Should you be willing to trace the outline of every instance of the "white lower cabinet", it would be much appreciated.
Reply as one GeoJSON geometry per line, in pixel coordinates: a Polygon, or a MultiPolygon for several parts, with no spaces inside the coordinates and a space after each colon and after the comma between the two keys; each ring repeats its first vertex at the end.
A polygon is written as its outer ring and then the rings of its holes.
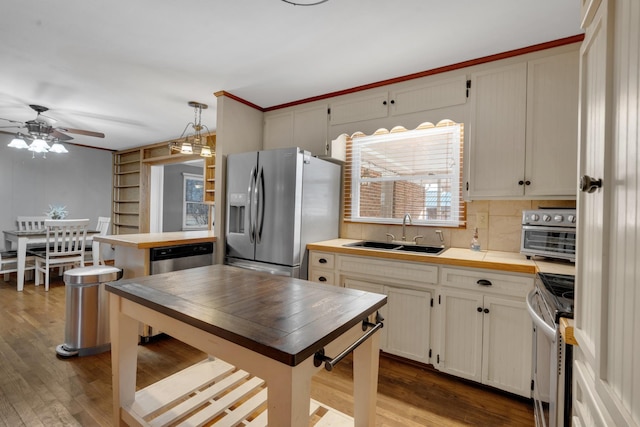
{"type": "Polygon", "coordinates": [[[441,329],[440,340],[434,365],[441,371],[472,380],[526,397],[531,397],[532,361],[532,324],[526,308],[525,299],[526,295],[533,285],[533,278],[529,276],[510,275],[479,270],[468,270],[443,268],[441,286],[437,307],[439,312],[441,329]]]}
{"type": "Polygon", "coordinates": [[[384,294],[388,296],[387,305],[379,312],[385,318],[381,339],[381,349],[385,352],[429,364],[430,325],[432,292],[428,291],[407,289],[398,287],[349,278],[345,278],[343,282],[345,287],[348,288],[384,294]]]}
{"type": "Polygon", "coordinates": [[[532,361],[532,323],[526,308],[526,296],[533,286],[533,275],[504,273],[496,270],[455,268],[417,262],[397,261],[364,256],[356,256],[310,250],[310,280],[387,295],[387,303],[379,312],[385,318],[380,343],[382,351],[416,361],[433,365],[440,371],[526,397],[531,397],[532,361]]]}

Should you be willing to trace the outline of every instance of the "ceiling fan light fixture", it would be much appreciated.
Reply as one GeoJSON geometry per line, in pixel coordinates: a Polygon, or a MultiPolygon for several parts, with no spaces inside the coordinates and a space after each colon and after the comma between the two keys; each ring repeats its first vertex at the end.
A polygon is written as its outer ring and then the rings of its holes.
{"type": "Polygon", "coordinates": [[[195,117],[193,122],[189,122],[185,127],[181,135],[177,140],[169,142],[169,147],[171,151],[179,152],[182,154],[196,154],[202,157],[213,157],[213,152],[210,146],[207,145],[207,136],[201,132],[206,129],[206,133],[210,133],[209,129],[204,125],[201,124],[201,114],[203,109],[207,109],[208,105],[193,101],[191,101],[187,104],[195,109],[195,117]],[[193,128],[193,133],[188,133],[189,128],[193,128]]]}
{"type": "Polygon", "coordinates": [[[12,140],[8,145],[8,147],[16,148],[18,149],[22,149],[29,148],[29,146],[25,141],[22,134],[18,133],[12,140]]]}
{"type": "Polygon", "coordinates": [[[49,150],[49,152],[58,153],[68,153],[68,151],[61,143],[57,142],[55,142],[51,147],[49,150]]]}
{"type": "Polygon", "coordinates": [[[45,140],[40,138],[36,138],[29,146],[28,150],[31,151],[38,153],[45,153],[49,151],[51,147],[47,144],[45,140]]]}

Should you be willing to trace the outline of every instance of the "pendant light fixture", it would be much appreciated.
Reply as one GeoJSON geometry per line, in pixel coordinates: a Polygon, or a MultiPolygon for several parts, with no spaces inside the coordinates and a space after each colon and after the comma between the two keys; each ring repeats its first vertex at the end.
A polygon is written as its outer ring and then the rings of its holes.
{"type": "Polygon", "coordinates": [[[169,148],[173,151],[179,152],[183,154],[196,154],[202,157],[212,157],[213,153],[210,146],[207,145],[206,136],[210,132],[207,126],[201,124],[201,116],[202,110],[207,109],[208,105],[193,101],[189,101],[188,105],[194,108],[194,121],[187,124],[181,135],[177,140],[169,142],[169,148]],[[193,133],[187,133],[190,126],[193,130],[193,133]],[[202,130],[207,130],[203,135],[202,130]]]}

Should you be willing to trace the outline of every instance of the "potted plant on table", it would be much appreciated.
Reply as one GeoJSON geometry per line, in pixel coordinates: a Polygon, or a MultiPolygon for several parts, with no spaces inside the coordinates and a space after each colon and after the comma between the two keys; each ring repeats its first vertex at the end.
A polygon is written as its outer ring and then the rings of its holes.
{"type": "Polygon", "coordinates": [[[45,212],[45,213],[49,219],[64,219],[68,214],[67,209],[66,211],[66,206],[53,205],[49,205],[49,211],[45,212]]]}

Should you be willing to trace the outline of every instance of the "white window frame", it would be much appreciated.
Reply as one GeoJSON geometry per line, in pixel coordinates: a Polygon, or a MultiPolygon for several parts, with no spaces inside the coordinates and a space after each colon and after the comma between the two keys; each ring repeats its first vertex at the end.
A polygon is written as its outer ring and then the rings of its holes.
{"type": "Polygon", "coordinates": [[[208,224],[210,212],[209,211],[208,205],[202,202],[188,201],[186,200],[187,192],[187,181],[198,181],[202,184],[203,188],[203,195],[204,193],[204,178],[202,175],[198,175],[184,172],[183,175],[183,190],[182,199],[183,203],[182,216],[182,230],[203,230],[208,229],[208,224]],[[187,225],[187,204],[201,204],[207,207],[207,222],[203,225],[187,225]]]}
{"type": "MultiPolygon", "coordinates": [[[[444,127],[432,127],[424,129],[406,130],[398,132],[384,133],[352,138],[351,189],[351,218],[346,219],[353,222],[393,224],[402,224],[402,218],[394,218],[364,217],[360,216],[360,188],[362,183],[373,182],[405,181],[410,182],[420,179],[438,179],[436,175],[420,176],[412,176],[410,180],[399,177],[389,177],[361,178],[360,174],[361,166],[361,150],[366,144],[379,143],[383,141],[395,142],[401,140],[423,136],[425,132],[451,132],[451,126],[444,127]]],[[[462,174],[461,167],[461,156],[453,156],[454,165],[454,172],[440,177],[451,179],[451,206],[450,219],[445,220],[412,218],[413,225],[447,227],[459,227],[464,225],[464,218],[462,218],[461,179],[462,174]]],[[[463,125],[456,123],[451,124],[457,128],[454,132],[459,136],[453,139],[453,150],[459,153],[462,147],[461,134],[463,125]]]]}

